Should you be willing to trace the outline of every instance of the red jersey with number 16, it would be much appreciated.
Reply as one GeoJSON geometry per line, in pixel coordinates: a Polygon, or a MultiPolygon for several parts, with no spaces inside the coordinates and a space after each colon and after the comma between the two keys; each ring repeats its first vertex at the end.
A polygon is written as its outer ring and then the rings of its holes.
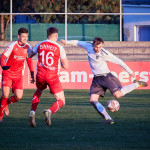
{"type": "Polygon", "coordinates": [[[38,57],[37,70],[37,74],[43,76],[45,74],[49,74],[58,75],[60,70],[60,59],[62,59],[66,58],[66,54],[64,48],[59,44],[55,42],[48,40],[44,40],[46,41],[43,41],[39,43],[33,48],[33,52],[36,53],[38,53],[38,57]]]}

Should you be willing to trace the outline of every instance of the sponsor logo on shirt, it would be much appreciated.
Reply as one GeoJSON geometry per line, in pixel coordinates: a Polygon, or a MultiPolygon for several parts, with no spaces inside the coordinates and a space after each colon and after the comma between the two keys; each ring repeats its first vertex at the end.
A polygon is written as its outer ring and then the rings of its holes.
{"type": "Polygon", "coordinates": [[[20,56],[14,55],[14,59],[19,60],[24,60],[25,59],[24,56],[20,56]]]}
{"type": "Polygon", "coordinates": [[[40,64],[41,66],[50,70],[55,70],[56,68],[55,67],[47,66],[46,66],[40,62],[40,64]]]}

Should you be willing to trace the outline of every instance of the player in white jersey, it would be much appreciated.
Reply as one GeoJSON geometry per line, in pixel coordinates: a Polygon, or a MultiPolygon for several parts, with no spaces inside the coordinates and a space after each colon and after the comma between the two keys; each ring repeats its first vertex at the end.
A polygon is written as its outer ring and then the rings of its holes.
{"type": "Polygon", "coordinates": [[[46,124],[50,127],[51,123],[50,115],[53,114],[65,105],[65,98],[62,86],[61,85],[59,78],[59,71],[61,66],[65,69],[69,68],[68,67],[68,62],[66,56],[65,50],[64,49],[61,45],[57,43],[58,35],[58,29],[53,27],[51,27],[47,29],[47,37],[48,39],[37,44],[33,49],[29,55],[29,57],[33,57],[34,55],[38,53],[37,73],[36,78],[36,83],[37,89],[33,96],[32,104],[30,113],[29,118],[30,123],[31,127],[35,127],[36,126],[35,119],[35,112],[37,108],[42,92],[49,85],[50,93],[53,94],[56,99],[56,103],[55,101],[52,106],[48,109],[44,110],[45,120],[46,124]]]}
{"type": "Polygon", "coordinates": [[[92,71],[94,75],[94,76],[90,89],[90,102],[98,112],[105,120],[105,123],[108,124],[112,124],[115,122],[114,121],[109,115],[106,111],[105,109],[99,101],[98,102],[99,97],[104,97],[106,90],[109,89],[109,91],[115,96],[113,97],[119,98],[130,92],[135,89],[139,87],[143,87],[147,86],[147,83],[142,81],[138,81],[136,80],[134,81],[135,83],[122,87],[120,82],[116,77],[112,75],[107,65],[107,61],[120,65],[123,68],[134,78],[135,78],[134,72],[120,59],[115,56],[111,53],[103,48],[102,46],[104,42],[102,38],[98,37],[95,37],[92,44],[86,42],[74,40],[70,41],[61,40],[62,43],[65,44],[77,45],[83,47],[87,52],[88,56],[88,60],[92,71]]]}

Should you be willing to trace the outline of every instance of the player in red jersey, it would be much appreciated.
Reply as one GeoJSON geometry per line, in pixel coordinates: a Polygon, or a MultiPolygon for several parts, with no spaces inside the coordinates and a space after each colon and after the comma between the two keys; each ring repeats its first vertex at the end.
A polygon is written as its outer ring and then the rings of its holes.
{"type": "Polygon", "coordinates": [[[44,110],[45,120],[46,123],[49,127],[51,124],[51,120],[50,116],[60,109],[62,107],[65,105],[65,98],[64,94],[59,78],[59,71],[61,66],[65,69],[69,68],[68,67],[68,60],[67,60],[65,51],[63,47],[57,43],[58,35],[58,29],[54,27],[51,27],[47,29],[47,37],[48,39],[37,44],[33,49],[29,55],[29,57],[33,57],[37,52],[38,54],[37,72],[36,79],[36,83],[37,89],[34,94],[33,96],[31,110],[29,115],[29,119],[31,127],[35,127],[36,126],[35,117],[35,112],[37,108],[42,92],[45,88],[46,89],[48,85],[49,87],[51,95],[52,93],[56,99],[56,100],[50,108],[44,110]]]}
{"type": "Polygon", "coordinates": [[[28,30],[25,28],[20,28],[18,31],[18,41],[16,41],[10,44],[4,51],[1,56],[1,66],[3,71],[2,72],[2,96],[0,102],[0,121],[2,121],[3,117],[3,113],[5,109],[7,116],[9,113],[8,105],[12,103],[14,103],[18,101],[22,98],[23,94],[23,79],[25,60],[27,60],[28,66],[30,70],[31,74],[31,79],[32,77],[31,83],[33,83],[35,82],[34,77],[34,73],[32,59],[30,58],[28,58],[28,54],[31,49],[31,46],[27,43],[28,37],[28,30]],[[12,86],[12,91],[14,94],[13,96],[9,97],[10,89],[12,86]],[[6,109],[7,107],[7,111],[6,109]]]}

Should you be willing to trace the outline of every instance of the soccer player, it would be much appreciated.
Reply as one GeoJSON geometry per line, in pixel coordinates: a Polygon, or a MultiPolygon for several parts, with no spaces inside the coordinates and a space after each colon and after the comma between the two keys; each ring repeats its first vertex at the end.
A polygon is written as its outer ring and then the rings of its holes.
{"type": "Polygon", "coordinates": [[[2,72],[2,96],[0,102],[0,122],[2,122],[4,109],[7,116],[9,114],[9,110],[7,105],[14,103],[18,101],[22,98],[23,94],[23,83],[24,65],[26,59],[31,73],[31,83],[33,83],[35,82],[34,78],[34,74],[32,58],[28,58],[28,52],[30,51],[31,47],[27,42],[28,38],[28,30],[25,28],[20,28],[18,31],[18,40],[14,42],[11,43],[4,51],[1,56],[1,66],[3,71],[2,72]],[[14,94],[13,96],[9,97],[10,89],[12,86],[12,91],[14,94]]]}
{"type": "Polygon", "coordinates": [[[63,47],[57,43],[58,35],[58,29],[54,27],[51,27],[47,29],[47,40],[45,40],[37,44],[33,49],[29,55],[29,57],[33,57],[34,55],[38,53],[37,72],[36,79],[36,83],[37,89],[34,94],[33,96],[31,110],[29,115],[29,119],[31,127],[35,127],[36,126],[35,117],[35,112],[36,110],[43,90],[47,88],[47,86],[49,87],[50,91],[50,93],[54,95],[56,102],[54,102],[50,108],[44,110],[43,112],[45,116],[45,121],[48,126],[52,125],[51,124],[51,115],[58,111],[59,109],[65,105],[65,99],[64,92],[59,79],[59,75],[60,67],[62,67],[65,69],[69,68],[68,67],[68,60],[67,60],[65,51],[63,47]]]}
{"type": "Polygon", "coordinates": [[[98,37],[95,37],[92,44],[86,42],[74,40],[70,41],[61,40],[61,43],[66,44],[76,45],[80,46],[86,50],[87,51],[89,64],[94,75],[94,76],[90,89],[90,102],[98,112],[105,120],[104,123],[108,124],[112,124],[115,122],[114,121],[109,115],[106,111],[105,109],[99,101],[98,102],[99,97],[104,97],[105,93],[108,88],[111,93],[112,93],[114,97],[119,98],[130,92],[135,89],[139,87],[143,87],[147,86],[147,83],[142,81],[135,80],[132,84],[122,87],[120,81],[112,74],[111,73],[107,65],[107,61],[120,65],[123,68],[134,78],[135,78],[134,72],[121,60],[108,51],[103,48],[102,46],[104,42],[102,38],[98,37]]]}

